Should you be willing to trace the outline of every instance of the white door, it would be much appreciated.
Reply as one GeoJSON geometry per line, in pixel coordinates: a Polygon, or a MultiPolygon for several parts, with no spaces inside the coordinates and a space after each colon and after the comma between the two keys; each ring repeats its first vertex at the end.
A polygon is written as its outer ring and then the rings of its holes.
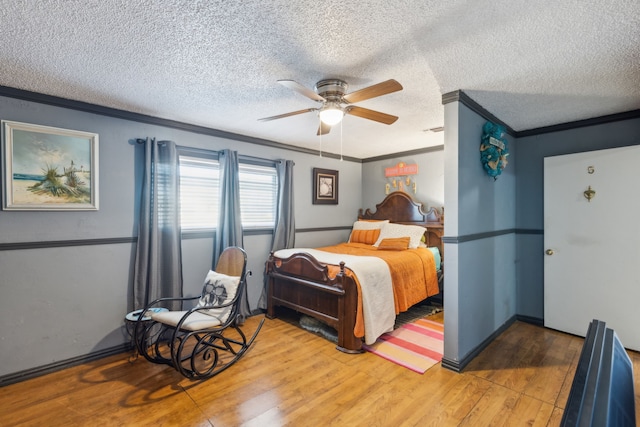
{"type": "Polygon", "coordinates": [[[548,327],[581,336],[585,335],[589,322],[594,319],[605,321],[608,327],[614,329],[625,347],[640,351],[640,146],[634,146],[544,158],[544,324],[548,327]],[[585,195],[590,187],[593,192],[590,202],[585,195]]]}

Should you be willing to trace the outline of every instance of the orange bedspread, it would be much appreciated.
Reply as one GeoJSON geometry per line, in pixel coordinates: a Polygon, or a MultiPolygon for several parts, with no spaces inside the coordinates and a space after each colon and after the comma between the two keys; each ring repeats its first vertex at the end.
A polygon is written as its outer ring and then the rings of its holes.
{"type": "MultiPolygon", "coordinates": [[[[342,243],[337,245],[319,248],[318,250],[335,253],[364,256],[373,256],[383,259],[389,267],[391,274],[396,314],[406,311],[413,305],[428,297],[439,293],[439,289],[434,257],[430,250],[423,248],[411,249],[400,251],[394,251],[380,250],[370,245],[355,243],[342,243]]],[[[358,336],[364,335],[361,307],[361,302],[359,300],[356,327],[354,333],[358,336]]]]}

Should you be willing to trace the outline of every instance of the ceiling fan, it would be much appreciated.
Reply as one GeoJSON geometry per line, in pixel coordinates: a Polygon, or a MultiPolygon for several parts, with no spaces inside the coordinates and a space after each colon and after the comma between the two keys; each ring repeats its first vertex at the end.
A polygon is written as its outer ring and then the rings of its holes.
{"type": "Polygon", "coordinates": [[[345,81],[338,79],[325,79],[316,83],[314,91],[292,80],[277,80],[280,84],[322,104],[319,108],[311,108],[259,119],[261,121],[270,121],[309,112],[317,111],[320,118],[320,123],[317,134],[321,135],[328,134],[333,126],[341,121],[344,115],[348,114],[390,125],[396,121],[399,117],[380,112],[357,106],[351,104],[398,91],[403,89],[402,85],[395,80],[391,79],[347,94],[348,85],[345,81]]]}

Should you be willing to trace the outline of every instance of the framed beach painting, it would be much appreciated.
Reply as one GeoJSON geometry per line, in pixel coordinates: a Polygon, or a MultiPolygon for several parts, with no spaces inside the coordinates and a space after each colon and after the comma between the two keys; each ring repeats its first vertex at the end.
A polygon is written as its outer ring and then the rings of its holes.
{"type": "Polygon", "coordinates": [[[3,120],[2,127],[4,133],[3,146],[4,171],[3,210],[71,211],[86,210],[98,210],[98,134],[3,120]]]}

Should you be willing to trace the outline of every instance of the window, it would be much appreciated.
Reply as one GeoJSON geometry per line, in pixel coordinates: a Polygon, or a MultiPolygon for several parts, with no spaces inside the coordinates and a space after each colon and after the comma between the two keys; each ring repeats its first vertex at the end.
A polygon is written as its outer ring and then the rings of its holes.
{"type": "MultiPolygon", "coordinates": [[[[180,200],[182,229],[186,231],[216,229],[218,221],[218,209],[220,184],[219,177],[219,164],[217,159],[193,156],[180,155],[180,200]]],[[[275,223],[277,188],[277,181],[276,170],[274,166],[241,161],[239,168],[240,192],[240,200],[243,228],[273,228],[275,223]]]]}
{"type": "Polygon", "coordinates": [[[239,168],[240,190],[240,202],[243,228],[273,228],[275,224],[277,188],[277,184],[276,169],[272,166],[265,166],[242,163],[240,163],[239,168]]]}
{"type": "Polygon", "coordinates": [[[180,200],[181,226],[183,230],[216,229],[218,220],[219,180],[219,165],[217,160],[184,156],[180,156],[180,200]]]}

